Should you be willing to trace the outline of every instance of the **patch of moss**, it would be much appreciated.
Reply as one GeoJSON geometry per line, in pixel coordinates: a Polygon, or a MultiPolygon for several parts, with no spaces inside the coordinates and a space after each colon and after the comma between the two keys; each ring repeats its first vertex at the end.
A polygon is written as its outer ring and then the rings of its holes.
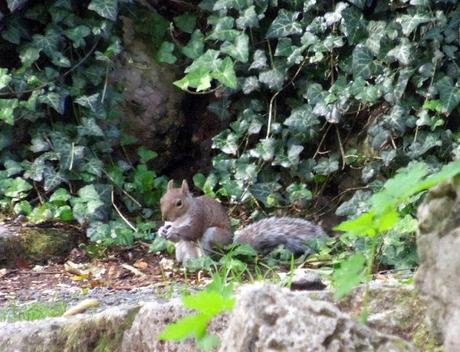
{"type": "Polygon", "coordinates": [[[0,308],[0,321],[8,322],[23,321],[25,320],[28,321],[41,319],[49,317],[54,317],[61,316],[65,312],[66,308],[66,304],[63,302],[51,302],[47,303],[37,302],[33,302],[35,303],[21,305],[14,303],[7,305],[6,307],[0,308]]]}

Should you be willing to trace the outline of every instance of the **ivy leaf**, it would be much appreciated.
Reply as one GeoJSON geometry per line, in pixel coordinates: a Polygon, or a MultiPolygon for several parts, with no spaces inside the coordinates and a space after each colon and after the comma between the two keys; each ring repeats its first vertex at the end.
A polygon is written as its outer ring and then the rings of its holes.
{"type": "Polygon", "coordinates": [[[54,168],[52,166],[48,165],[43,169],[44,189],[45,191],[49,191],[52,190],[58,186],[65,180],[63,176],[59,173],[61,172],[56,172],[54,168]]]}
{"type": "Polygon", "coordinates": [[[164,41],[160,46],[160,47],[156,55],[156,59],[160,62],[162,62],[170,64],[174,64],[177,60],[173,53],[175,47],[174,43],[166,41],[164,41]]]}
{"type": "Polygon", "coordinates": [[[249,38],[244,32],[235,38],[234,44],[227,41],[221,47],[220,51],[227,54],[231,56],[235,59],[245,64],[248,60],[249,52],[249,38]]]}
{"type": "Polygon", "coordinates": [[[64,31],[64,33],[68,38],[72,40],[72,44],[74,48],[78,48],[83,47],[85,46],[85,42],[84,38],[91,34],[91,30],[88,26],[83,25],[76,26],[78,27],[68,29],[68,30],[64,31]]]}
{"type": "Polygon", "coordinates": [[[298,200],[311,200],[312,198],[312,193],[307,187],[305,184],[297,183],[292,183],[285,189],[288,193],[289,198],[290,202],[294,202],[298,200]]]}
{"type": "Polygon", "coordinates": [[[151,160],[157,157],[158,155],[157,153],[144,147],[145,146],[142,146],[137,149],[137,154],[138,154],[140,158],[140,162],[145,164],[146,163],[151,160]]]}
{"type": "Polygon", "coordinates": [[[234,29],[234,19],[231,17],[222,17],[218,18],[211,19],[207,20],[215,25],[213,29],[208,37],[208,39],[227,41],[233,42],[237,36],[242,32],[234,29]]]}
{"type": "Polygon", "coordinates": [[[79,136],[89,136],[102,137],[104,136],[104,132],[102,130],[99,126],[94,118],[82,118],[81,121],[81,125],[77,127],[79,136]]]}
{"type": "Polygon", "coordinates": [[[296,20],[299,16],[300,12],[294,12],[288,11],[284,9],[280,9],[277,16],[272,23],[269,28],[266,35],[267,38],[276,38],[285,37],[291,35],[300,34],[303,32],[302,25],[296,20]]]}
{"type": "Polygon", "coordinates": [[[414,53],[413,46],[409,41],[407,38],[402,38],[400,44],[392,49],[387,53],[387,57],[394,59],[392,60],[396,60],[399,62],[403,65],[409,65],[413,59],[414,57],[414,53]]]}
{"type": "Polygon", "coordinates": [[[249,70],[253,69],[258,70],[264,69],[268,67],[267,62],[267,58],[265,52],[265,51],[259,49],[254,52],[253,61],[250,66],[249,69],[249,70]]]}
{"type": "Polygon", "coordinates": [[[238,86],[236,74],[234,68],[234,64],[230,57],[226,57],[221,63],[217,70],[212,73],[212,76],[224,85],[230,88],[234,89],[238,86]]]}
{"type": "Polygon", "coordinates": [[[82,96],[75,100],[75,103],[90,109],[92,112],[96,113],[100,112],[103,108],[101,102],[99,93],[97,93],[90,96],[82,96]]]}
{"type": "Polygon", "coordinates": [[[436,82],[436,86],[439,92],[441,102],[443,106],[443,111],[449,115],[457,106],[460,102],[460,88],[456,85],[455,87],[453,84],[452,77],[445,76],[436,82]]]}
{"type": "Polygon", "coordinates": [[[197,30],[193,32],[190,40],[185,47],[184,46],[181,50],[184,55],[191,59],[195,59],[202,55],[204,50],[204,35],[198,30],[197,30]]]}
{"type": "Polygon", "coordinates": [[[49,201],[52,203],[63,204],[68,201],[71,197],[71,196],[67,190],[63,188],[59,188],[51,195],[49,201]]]}
{"type": "Polygon", "coordinates": [[[269,161],[273,159],[275,154],[275,152],[276,140],[272,138],[263,138],[258,144],[256,148],[255,153],[253,151],[252,155],[262,158],[265,161],[269,161]]]}
{"type": "Polygon", "coordinates": [[[264,84],[270,89],[273,90],[279,90],[282,88],[284,81],[286,77],[284,72],[275,68],[270,70],[262,72],[259,75],[259,81],[264,84]]]}
{"type": "Polygon", "coordinates": [[[401,24],[403,34],[407,37],[417,28],[420,24],[429,22],[433,19],[431,17],[420,13],[417,13],[413,15],[404,14],[396,18],[396,22],[401,24]]]}
{"type": "Polygon", "coordinates": [[[196,24],[196,16],[186,13],[184,14],[179,16],[177,16],[173,18],[174,22],[179,29],[186,33],[192,33],[195,28],[196,24]]]}
{"type": "Polygon", "coordinates": [[[246,77],[243,83],[242,88],[243,93],[247,95],[254,91],[258,90],[260,87],[259,80],[254,76],[248,76],[250,77],[246,77]]]}
{"type": "Polygon", "coordinates": [[[18,107],[19,103],[18,99],[0,99],[0,121],[4,121],[6,123],[10,125],[14,125],[14,112],[17,107],[18,107]]]}
{"type": "Polygon", "coordinates": [[[110,20],[114,21],[117,19],[118,11],[118,0],[91,0],[90,5],[89,3],[88,9],[94,11],[102,17],[106,18],[110,20]]]}
{"type": "Polygon", "coordinates": [[[368,79],[374,74],[376,70],[373,53],[366,47],[361,44],[358,44],[353,51],[352,62],[352,68],[354,79],[359,78],[368,79]]]}
{"type": "Polygon", "coordinates": [[[319,124],[318,118],[314,115],[310,106],[305,104],[297,108],[293,109],[289,117],[285,120],[283,124],[287,126],[295,132],[302,133],[302,134],[310,132],[314,126],[319,124]]]}
{"type": "Polygon", "coordinates": [[[345,35],[350,43],[357,44],[363,37],[366,34],[364,28],[364,23],[362,11],[360,11],[353,7],[350,6],[342,11],[341,15],[342,19],[341,26],[341,30],[345,35]]]}
{"type": "Polygon", "coordinates": [[[320,159],[317,164],[313,169],[318,175],[322,175],[326,176],[338,170],[339,169],[339,165],[338,161],[336,157],[333,156],[329,158],[320,158],[320,159]]]}
{"type": "Polygon", "coordinates": [[[24,4],[28,2],[28,0],[7,0],[7,5],[11,13],[15,12],[17,9],[21,8],[24,4]]]}
{"type": "Polygon", "coordinates": [[[247,28],[254,28],[259,26],[259,21],[254,4],[243,11],[237,19],[236,22],[237,28],[244,30],[247,28]]]}
{"type": "Polygon", "coordinates": [[[0,90],[8,86],[11,81],[12,77],[8,74],[8,69],[4,68],[0,68],[0,90]]]}
{"type": "Polygon", "coordinates": [[[40,103],[44,103],[48,105],[58,112],[59,114],[63,114],[65,110],[65,105],[66,95],[57,93],[58,92],[49,92],[47,93],[38,97],[40,103]]]}

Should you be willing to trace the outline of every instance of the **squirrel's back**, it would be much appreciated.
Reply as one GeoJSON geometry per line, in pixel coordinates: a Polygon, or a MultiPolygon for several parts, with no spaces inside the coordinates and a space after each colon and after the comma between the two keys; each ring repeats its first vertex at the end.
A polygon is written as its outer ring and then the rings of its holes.
{"type": "Polygon", "coordinates": [[[287,217],[271,217],[259,221],[250,225],[235,233],[235,243],[245,243],[250,245],[259,252],[266,253],[270,251],[279,245],[283,245],[292,252],[296,254],[306,253],[310,252],[308,241],[321,237],[328,236],[320,226],[303,219],[287,217]]]}

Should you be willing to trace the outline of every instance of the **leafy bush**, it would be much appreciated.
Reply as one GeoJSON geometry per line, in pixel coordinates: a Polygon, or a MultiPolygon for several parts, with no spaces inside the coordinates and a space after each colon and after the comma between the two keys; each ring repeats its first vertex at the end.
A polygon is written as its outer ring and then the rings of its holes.
{"type": "MultiPolygon", "coordinates": [[[[450,118],[456,110],[460,101],[458,58],[460,9],[456,1],[359,1],[341,2],[308,0],[302,1],[206,0],[199,3],[205,25],[194,26],[198,21],[187,20],[187,30],[176,20],[176,29],[191,33],[189,41],[182,46],[166,41],[162,47],[168,54],[166,62],[176,61],[174,55],[183,55],[191,60],[184,77],[175,83],[182,89],[210,92],[225,90],[208,108],[222,119],[229,119],[231,112],[238,117],[227,128],[215,137],[213,147],[220,153],[213,159],[213,172],[198,184],[207,192],[234,200],[253,201],[268,207],[292,205],[299,199],[309,200],[314,195],[335,193],[341,186],[342,174],[361,169],[361,181],[357,180],[350,188],[363,185],[375,190],[381,188],[381,181],[412,159],[422,160],[434,167],[458,153],[458,129],[458,123],[450,118]]],[[[360,192],[347,204],[342,207],[341,215],[356,216],[357,205],[370,197],[370,192],[360,192]]]]}
{"type": "Polygon", "coordinates": [[[87,2],[75,2],[67,0],[48,0],[43,2],[7,1],[9,13],[4,17],[0,14],[2,29],[0,39],[0,137],[0,164],[5,167],[0,172],[0,199],[2,206],[26,215],[34,222],[50,220],[70,221],[75,220],[82,224],[90,224],[88,234],[92,240],[104,243],[131,243],[136,236],[146,236],[154,225],[147,220],[151,216],[165,185],[165,180],[147,167],[147,163],[157,155],[141,146],[138,150],[139,164],[133,165],[121,152],[122,147],[136,139],[123,134],[118,122],[117,105],[122,96],[108,82],[114,58],[122,49],[115,25],[118,12],[118,0],[94,0],[87,2]],[[128,219],[122,215],[122,211],[140,214],[137,219],[128,219]]]}

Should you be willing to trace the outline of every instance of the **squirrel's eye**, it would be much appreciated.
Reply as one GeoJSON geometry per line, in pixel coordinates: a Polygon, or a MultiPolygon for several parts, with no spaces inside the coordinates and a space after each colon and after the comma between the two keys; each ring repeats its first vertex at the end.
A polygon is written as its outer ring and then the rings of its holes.
{"type": "Polygon", "coordinates": [[[183,203],[181,199],[177,199],[179,200],[176,200],[176,207],[180,207],[184,204],[183,203]]]}

